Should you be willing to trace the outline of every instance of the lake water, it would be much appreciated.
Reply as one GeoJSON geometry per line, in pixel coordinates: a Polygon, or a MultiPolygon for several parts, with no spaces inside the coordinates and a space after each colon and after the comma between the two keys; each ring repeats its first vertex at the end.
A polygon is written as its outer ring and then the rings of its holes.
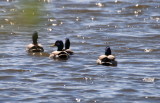
{"type": "Polygon", "coordinates": [[[76,102],[85,103],[160,103],[160,19],[160,0],[27,0],[29,1],[21,0],[0,0],[0,102],[3,103],[78,103],[76,102]],[[44,47],[46,53],[50,53],[58,48],[51,47],[49,46],[57,40],[64,40],[67,36],[71,41],[71,48],[75,53],[72,57],[65,61],[58,61],[50,59],[46,55],[42,56],[32,55],[28,54],[25,50],[26,45],[32,42],[31,39],[33,31],[38,31],[39,35],[39,41],[44,47]],[[97,58],[104,53],[105,48],[108,44],[111,48],[113,53],[116,57],[118,64],[116,67],[97,65],[96,62],[97,58]]]}

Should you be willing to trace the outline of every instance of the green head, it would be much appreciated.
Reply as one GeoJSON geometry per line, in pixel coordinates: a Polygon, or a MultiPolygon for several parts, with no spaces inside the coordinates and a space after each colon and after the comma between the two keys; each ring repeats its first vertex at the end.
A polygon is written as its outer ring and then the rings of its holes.
{"type": "Polygon", "coordinates": [[[54,43],[56,44],[54,45],[58,47],[57,51],[62,51],[62,50],[64,46],[64,45],[62,40],[58,40],[54,43]]]}

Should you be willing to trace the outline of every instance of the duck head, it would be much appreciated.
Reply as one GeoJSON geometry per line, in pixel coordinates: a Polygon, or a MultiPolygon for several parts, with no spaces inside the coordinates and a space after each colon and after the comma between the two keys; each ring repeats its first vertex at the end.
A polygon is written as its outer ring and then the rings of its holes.
{"type": "Polygon", "coordinates": [[[55,47],[56,45],[58,47],[57,51],[62,51],[62,50],[64,46],[63,42],[61,40],[57,40],[54,45],[55,47]]]}
{"type": "Polygon", "coordinates": [[[69,38],[66,38],[65,41],[65,49],[69,49],[70,47],[70,42],[69,38]]]}
{"type": "Polygon", "coordinates": [[[32,36],[32,40],[34,45],[37,45],[38,44],[37,39],[38,41],[38,32],[35,31],[32,36]]]}
{"type": "Polygon", "coordinates": [[[108,45],[105,49],[105,55],[108,55],[106,56],[111,55],[111,50],[109,46],[108,45]]]}

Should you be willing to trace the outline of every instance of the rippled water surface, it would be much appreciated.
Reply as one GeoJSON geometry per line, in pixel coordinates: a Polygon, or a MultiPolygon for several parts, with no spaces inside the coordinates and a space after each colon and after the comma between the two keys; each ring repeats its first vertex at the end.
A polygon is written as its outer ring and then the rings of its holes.
{"type": "Polygon", "coordinates": [[[11,0],[0,0],[0,99],[1,103],[74,103],[78,102],[85,103],[159,103],[160,101],[160,54],[160,0],[79,0],[11,0]],[[31,37],[34,31],[39,31],[39,41],[44,47],[46,53],[50,53],[57,49],[49,46],[59,39],[64,40],[67,36],[71,41],[71,48],[75,53],[69,60],[63,61],[58,61],[50,59],[47,55],[40,56],[28,54],[25,50],[26,45],[32,42],[31,37]],[[118,62],[116,67],[97,65],[96,60],[98,56],[104,54],[105,45],[109,45],[118,62]]]}

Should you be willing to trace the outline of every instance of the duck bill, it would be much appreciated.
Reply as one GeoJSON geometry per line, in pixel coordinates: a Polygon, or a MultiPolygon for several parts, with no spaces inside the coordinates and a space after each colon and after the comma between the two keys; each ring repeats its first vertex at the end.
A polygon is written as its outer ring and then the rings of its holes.
{"type": "Polygon", "coordinates": [[[55,43],[51,45],[49,46],[51,47],[55,47],[56,46],[55,43]]]}

